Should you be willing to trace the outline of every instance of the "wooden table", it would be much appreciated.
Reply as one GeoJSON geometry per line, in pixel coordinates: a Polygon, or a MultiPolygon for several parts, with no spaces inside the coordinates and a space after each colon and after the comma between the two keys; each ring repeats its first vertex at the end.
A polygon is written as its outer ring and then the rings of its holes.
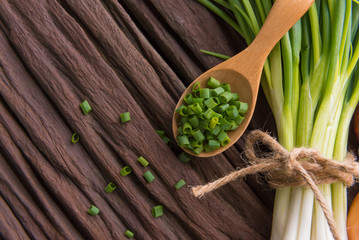
{"type": "MultiPolygon", "coordinates": [[[[171,131],[171,120],[175,105],[186,86],[198,75],[221,61],[201,53],[200,48],[233,56],[246,46],[234,31],[195,0],[120,0],[0,0],[0,220],[0,239],[124,239],[124,232],[128,229],[135,233],[136,239],[269,239],[274,192],[260,176],[250,176],[243,180],[234,182],[200,199],[194,198],[186,187],[176,191],[173,186],[180,179],[184,179],[188,186],[207,182],[246,165],[241,156],[242,152],[241,141],[219,156],[205,159],[195,158],[188,164],[181,163],[176,156],[180,151],[177,147],[169,148],[156,133],[155,129],[162,129],[174,141],[171,131]],[[158,219],[151,216],[151,208],[160,204],[164,206],[164,215],[158,219]],[[82,113],[79,104],[86,99],[93,109],[87,116],[82,113]],[[91,216],[85,212],[92,203],[102,211],[96,216],[91,216]],[[132,120],[122,125],[119,119],[121,113],[130,111],[132,120]],[[117,183],[117,189],[110,195],[102,190],[110,182],[117,183]],[[119,175],[120,168],[130,165],[134,172],[125,177],[119,175]],[[150,184],[145,181],[142,174],[149,169],[156,179],[150,184]],[[136,161],[142,154],[151,164],[144,168],[136,161]],[[70,140],[74,131],[80,135],[80,141],[73,145],[70,140]]],[[[264,97],[261,93],[250,129],[258,128],[275,132],[274,122],[264,97]]],[[[354,187],[349,198],[350,202],[356,191],[354,187]]]]}

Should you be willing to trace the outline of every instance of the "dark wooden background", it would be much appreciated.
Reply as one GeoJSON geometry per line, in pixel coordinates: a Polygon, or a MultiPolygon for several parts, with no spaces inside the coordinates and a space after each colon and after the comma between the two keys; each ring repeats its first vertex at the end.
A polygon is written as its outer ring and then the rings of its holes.
{"type": "MultiPolygon", "coordinates": [[[[187,187],[176,191],[173,186],[181,177],[190,185],[201,184],[226,174],[233,170],[246,164],[241,157],[241,140],[220,156],[205,159],[195,158],[188,164],[181,163],[176,156],[180,151],[177,147],[169,149],[156,133],[155,129],[162,129],[174,140],[171,131],[171,120],[175,104],[187,85],[198,75],[221,61],[198,51],[204,49],[231,55],[241,51],[245,46],[241,38],[221,20],[213,15],[195,0],[119,0],[0,0],[0,239],[125,239],[123,234],[127,228],[134,232],[137,239],[266,239],[270,238],[271,218],[274,193],[260,176],[250,176],[243,180],[234,182],[199,200],[191,196],[187,187]],[[94,110],[88,115],[84,116],[78,106],[86,98],[94,110]],[[151,208],[159,204],[164,205],[164,216],[155,219],[151,215],[151,208]],[[126,110],[131,113],[132,122],[120,124],[119,115],[126,110]],[[125,165],[131,166],[134,173],[122,178],[118,171],[125,165]],[[150,185],[145,181],[142,174],[151,169],[156,179],[150,185]],[[102,211],[96,216],[90,216],[85,212],[92,203],[102,211]],[[106,194],[103,190],[109,181],[119,186],[112,194],[106,194]],[[142,154],[151,164],[145,169],[135,161],[142,154]],[[73,145],[70,140],[74,131],[80,135],[80,141],[73,145]]],[[[268,105],[261,93],[250,129],[258,128],[276,133],[268,105]]],[[[349,202],[357,191],[355,187],[349,190],[349,202]]],[[[351,148],[358,146],[351,135],[351,148]]]]}

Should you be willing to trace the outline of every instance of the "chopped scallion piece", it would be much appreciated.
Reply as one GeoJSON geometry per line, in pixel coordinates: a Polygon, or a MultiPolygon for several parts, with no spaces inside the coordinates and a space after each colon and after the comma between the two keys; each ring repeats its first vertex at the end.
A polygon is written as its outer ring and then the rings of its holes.
{"type": "Polygon", "coordinates": [[[161,205],[159,205],[152,208],[152,216],[155,218],[159,217],[163,215],[163,206],[161,205]]]}
{"type": "Polygon", "coordinates": [[[85,115],[89,113],[92,109],[87,100],[84,100],[80,105],[80,107],[85,115]]]}
{"type": "Polygon", "coordinates": [[[79,141],[79,135],[76,133],[75,132],[72,136],[71,141],[73,143],[75,143],[79,141]]]}
{"type": "Polygon", "coordinates": [[[155,130],[158,135],[162,138],[165,136],[165,131],[161,130],[155,130]]]}
{"type": "Polygon", "coordinates": [[[220,86],[221,84],[218,80],[212,77],[210,77],[207,82],[207,85],[212,88],[216,88],[220,86]]]}
{"type": "Polygon", "coordinates": [[[188,104],[193,104],[193,95],[191,94],[187,94],[186,96],[185,94],[184,101],[188,104]]]}
{"type": "Polygon", "coordinates": [[[193,85],[192,90],[194,92],[198,92],[201,88],[200,89],[200,84],[201,83],[197,82],[193,85]]]}
{"type": "Polygon", "coordinates": [[[145,167],[149,165],[149,162],[142,156],[141,156],[136,160],[144,167],[145,167]]]}
{"type": "Polygon", "coordinates": [[[112,192],[116,189],[116,185],[114,183],[110,182],[105,188],[105,192],[107,193],[111,193],[112,192]]]}
{"type": "Polygon", "coordinates": [[[181,179],[176,183],[175,187],[177,190],[181,188],[186,184],[184,180],[182,179],[181,179]]]}
{"type": "Polygon", "coordinates": [[[239,113],[243,115],[244,114],[248,111],[248,103],[246,103],[240,102],[240,106],[238,110],[239,113]]]}
{"type": "Polygon", "coordinates": [[[187,136],[185,135],[181,135],[183,136],[179,136],[177,137],[178,145],[182,147],[188,147],[189,145],[189,140],[187,136]]]}
{"type": "Polygon", "coordinates": [[[218,88],[213,89],[212,94],[214,97],[218,96],[225,92],[224,88],[220,87],[216,87],[218,88]]]}
{"type": "Polygon", "coordinates": [[[93,216],[97,215],[100,211],[96,206],[92,205],[91,205],[87,211],[87,213],[93,216]]]}
{"type": "Polygon", "coordinates": [[[199,97],[202,98],[207,99],[211,97],[210,90],[209,88],[203,88],[199,90],[199,97]]]}
{"type": "Polygon", "coordinates": [[[219,97],[221,102],[223,103],[227,103],[232,100],[232,93],[230,92],[226,92],[222,93],[219,97]]]}
{"type": "Polygon", "coordinates": [[[124,234],[125,236],[129,238],[133,238],[134,237],[134,233],[127,229],[124,234]]]}
{"type": "Polygon", "coordinates": [[[155,179],[155,178],[151,172],[152,171],[148,171],[143,174],[143,175],[147,182],[150,183],[155,179]]]}
{"type": "Polygon", "coordinates": [[[122,176],[125,176],[131,173],[132,171],[132,169],[128,166],[123,167],[120,171],[120,175],[122,176]]]}
{"type": "Polygon", "coordinates": [[[179,158],[181,162],[186,163],[190,161],[191,159],[189,155],[185,152],[181,152],[178,156],[178,158],[179,158]]]}
{"type": "Polygon", "coordinates": [[[197,147],[193,149],[193,152],[197,155],[198,155],[203,151],[204,147],[202,146],[198,147],[197,147]]]}
{"type": "Polygon", "coordinates": [[[131,120],[130,113],[128,112],[124,112],[126,113],[121,113],[120,116],[122,124],[123,123],[129,122],[131,120]]]}
{"type": "Polygon", "coordinates": [[[168,147],[171,147],[169,148],[173,147],[173,143],[172,143],[171,139],[170,139],[166,136],[165,135],[162,139],[168,147]]]}

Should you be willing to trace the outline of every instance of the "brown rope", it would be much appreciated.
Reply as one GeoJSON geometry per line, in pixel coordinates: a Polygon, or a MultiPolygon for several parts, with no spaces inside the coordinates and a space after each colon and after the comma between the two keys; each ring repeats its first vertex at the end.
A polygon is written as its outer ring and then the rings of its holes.
{"type": "Polygon", "coordinates": [[[228,183],[251,174],[263,173],[272,187],[299,186],[309,186],[312,190],[317,201],[321,207],[327,220],[334,239],[339,240],[340,238],[332,212],[321,193],[317,185],[320,184],[327,184],[340,181],[344,182],[348,186],[354,185],[354,177],[359,177],[359,163],[353,161],[355,160],[354,155],[348,154],[346,159],[342,162],[337,161],[323,157],[317,150],[305,148],[296,148],[289,152],[285,149],[274,139],[266,133],[256,130],[248,134],[245,144],[246,149],[245,154],[249,160],[250,166],[233,172],[221,178],[202,186],[198,186],[192,187],[192,192],[195,197],[201,197],[210,192],[228,183]],[[259,141],[271,150],[268,154],[258,151],[254,148],[259,141]]]}

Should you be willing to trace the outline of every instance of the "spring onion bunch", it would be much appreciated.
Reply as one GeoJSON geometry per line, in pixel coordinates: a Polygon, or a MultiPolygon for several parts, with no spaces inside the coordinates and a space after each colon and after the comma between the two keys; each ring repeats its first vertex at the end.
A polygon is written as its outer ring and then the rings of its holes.
{"type": "MultiPolygon", "coordinates": [[[[288,150],[301,146],[318,149],[325,157],[343,161],[346,156],[348,135],[350,122],[359,98],[359,72],[358,68],[359,50],[359,5],[357,0],[316,0],[306,14],[281,40],[272,51],[265,64],[261,80],[261,85],[275,118],[278,134],[278,141],[288,150]]],[[[271,239],[333,239],[322,210],[315,200],[312,191],[307,188],[297,188],[284,187],[276,190],[271,239]]],[[[229,24],[250,44],[260,29],[274,2],[269,0],[198,0],[204,5],[219,16],[229,24]]],[[[342,239],[346,239],[346,217],[347,205],[346,188],[343,183],[338,182],[332,184],[319,186],[327,202],[332,209],[335,220],[342,239]]],[[[215,55],[224,58],[228,57],[221,55],[215,55]]]]}

